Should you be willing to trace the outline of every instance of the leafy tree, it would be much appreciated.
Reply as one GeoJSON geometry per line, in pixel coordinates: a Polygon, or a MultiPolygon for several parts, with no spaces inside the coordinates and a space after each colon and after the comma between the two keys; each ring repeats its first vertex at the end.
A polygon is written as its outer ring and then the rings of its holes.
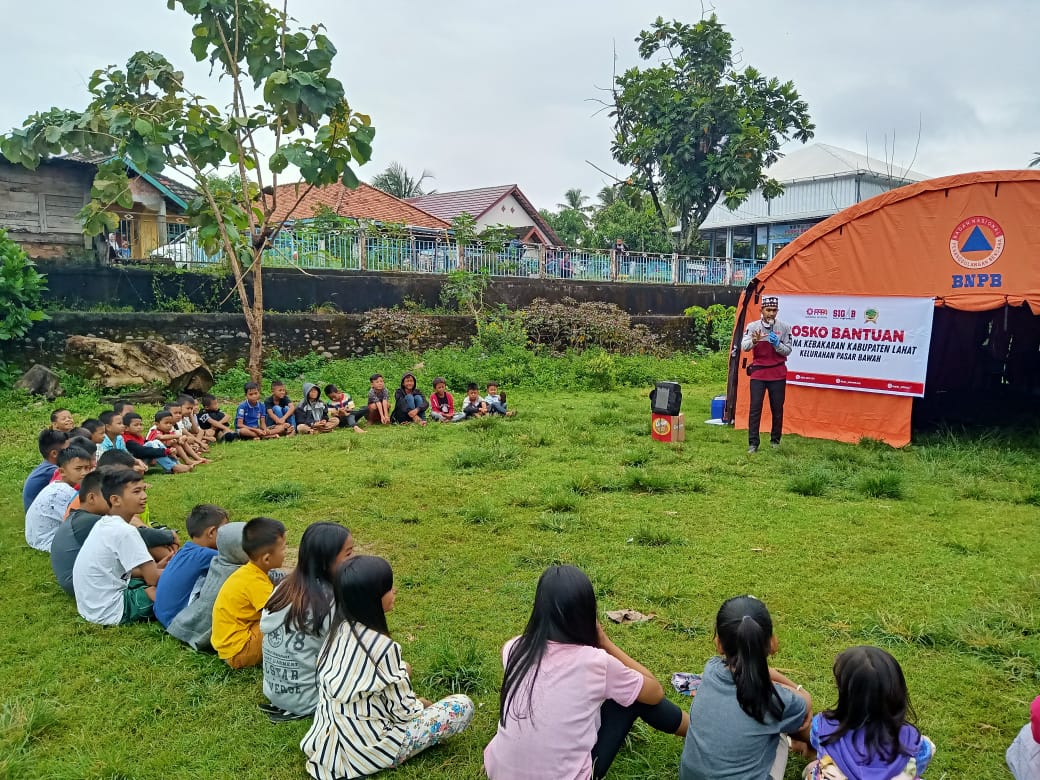
{"type": "Polygon", "coordinates": [[[7,232],[0,228],[0,307],[3,311],[3,317],[0,321],[0,341],[18,338],[26,334],[33,323],[45,319],[41,297],[47,280],[36,269],[33,263],[19,245],[7,237],[7,232]]]}
{"type": "Polygon", "coordinates": [[[193,180],[199,194],[190,205],[190,218],[208,255],[222,253],[232,272],[250,336],[249,373],[259,380],[263,350],[262,256],[282,226],[272,218],[279,206],[278,178],[291,164],[298,168],[302,183],[290,197],[289,217],[312,187],[340,182],[354,188],[359,181],[351,166],[369,161],[374,133],[368,116],[354,112],[346,100],[343,85],[330,74],[336,50],[320,25],[301,26],[285,12],[259,0],[166,0],[170,10],[180,6],[194,21],[190,51],[197,61],[206,61],[230,94],[230,103],[221,109],[186,86],[183,75],[161,53],[136,52],[123,68],[112,66],[95,71],[87,83],[91,101],[84,110],[54,109],[31,116],[18,128],[0,138],[0,152],[12,162],[34,169],[43,158],[63,153],[104,154],[113,160],[98,167],[89,203],[80,214],[86,233],[94,235],[115,227],[112,206],[132,207],[125,159],[144,172],[159,173],[168,165],[193,180]],[[250,184],[239,189],[217,184],[209,177],[228,163],[236,168],[240,181],[250,184]],[[259,200],[252,197],[269,186],[274,194],[259,200]]]}
{"type": "Polygon", "coordinates": [[[613,205],[618,199],[617,186],[608,186],[603,187],[597,194],[597,196],[599,203],[599,208],[607,207],[613,205]]]}
{"type": "Polygon", "coordinates": [[[418,176],[412,176],[403,165],[397,162],[391,162],[385,171],[379,174],[372,179],[373,186],[389,194],[402,199],[418,197],[429,194],[434,194],[435,190],[424,190],[423,181],[434,178],[433,174],[424,169],[418,176]]]}
{"type": "Polygon", "coordinates": [[[635,207],[624,200],[617,200],[612,204],[596,211],[592,218],[590,245],[606,248],[612,246],[616,237],[621,237],[628,248],[635,251],[655,253],[671,253],[673,244],[669,231],[663,229],[650,198],[643,196],[635,207]]]}
{"type": "Polygon", "coordinates": [[[657,65],[631,68],[614,78],[612,112],[615,134],[611,150],[616,161],[633,169],[633,183],[649,195],[661,226],[669,230],[666,208],[670,207],[681,228],[676,240],[678,250],[691,246],[698,227],[721,197],[728,208],[737,208],[759,186],[767,199],[782,194],[782,186],[763,171],[780,157],[780,145],[791,138],[807,143],[815,131],[806,106],[792,83],[766,77],[751,66],[737,71],[733,58],[733,39],[714,14],[690,26],[678,21],[666,22],[660,17],[636,38],[642,60],[658,59],[657,65]]]}
{"type": "Polygon", "coordinates": [[[583,214],[573,209],[565,208],[556,213],[545,210],[540,210],[541,215],[560,238],[565,246],[572,247],[584,245],[587,231],[587,221],[583,214]]]}

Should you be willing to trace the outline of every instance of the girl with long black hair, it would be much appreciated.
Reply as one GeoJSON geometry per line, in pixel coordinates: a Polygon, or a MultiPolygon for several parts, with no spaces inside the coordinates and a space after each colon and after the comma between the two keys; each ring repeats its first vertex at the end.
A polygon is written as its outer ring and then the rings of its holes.
{"type": "Polygon", "coordinates": [[[848,648],[837,657],[833,669],[838,695],[837,706],[813,717],[809,742],[820,757],[806,768],[805,777],[815,780],[836,776],[836,768],[845,780],[892,780],[896,778],[915,778],[923,775],[934,754],[934,744],[912,724],[913,712],[903,672],[893,656],[880,648],[869,646],[848,648]]]}
{"type": "Polygon", "coordinates": [[[690,710],[691,726],[687,733],[680,765],[679,780],[783,780],[790,745],[788,734],[807,742],[811,716],[811,698],[803,688],[769,666],[768,658],[779,650],[771,617],[764,603],[752,596],[739,596],[725,601],[716,616],[715,646],[720,655],[708,660],[690,710]]]}
{"type": "Polygon", "coordinates": [[[364,777],[397,766],[423,750],[467,728],[474,712],[473,702],[464,695],[452,695],[433,704],[416,696],[410,684],[410,668],[401,658],[401,647],[390,637],[386,617],[396,600],[392,569],[386,560],[372,556],[355,556],[347,559],[336,571],[334,586],[336,617],[317,664],[318,702],[312,725],[300,744],[307,757],[306,769],[315,780],[339,780],[364,777]]]}
{"type": "Polygon", "coordinates": [[[335,569],[353,553],[354,542],[350,530],[334,522],[318,522],[309,526],[304,532],[300,543],[297,566],[275,589],[262,612],[260,626],[263,637],[263,690],[271,705],[261,707],[272,720],[290,720],[311,715],[317,703],[316,665],[319,652],[329,632],[334,610],[333,581],[335,569]]]}
{"type": "Polygon", "coordinates": [[[661,732],[685,735],[689,720],[680,708],[664,698],[662,686],[647,669],[620,650],[606,635],[597,620],[596,597],[590,580],[578,567],[566,566],[550,566],[538,581],[532,613],[523,634],[507,642],[502,652],[505,670],[501,692],[498,731],[484,753],[484,766],[490,780],[583,780],[604,777],[637,717],[661,732]]]}

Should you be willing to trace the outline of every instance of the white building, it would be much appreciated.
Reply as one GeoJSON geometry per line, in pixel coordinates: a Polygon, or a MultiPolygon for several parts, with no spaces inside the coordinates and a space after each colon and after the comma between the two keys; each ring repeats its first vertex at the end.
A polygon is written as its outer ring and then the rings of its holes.
{"type": "Polygon", "coordinates": [[[769,201],[763,199],[761,190],[755,190],[737,210],[730,210],[718,203],[700,227],[701,238],[707,240],[711,257],[757,262],[747,264],[749,279],[759,265],[768,261],[785,245],[817,223],[850,206],[892,189],[929,178],[924,174],[834,146],[818,143],[792,151],[766,170],[767,175],[784,184],[784,194],[769,201]]]}

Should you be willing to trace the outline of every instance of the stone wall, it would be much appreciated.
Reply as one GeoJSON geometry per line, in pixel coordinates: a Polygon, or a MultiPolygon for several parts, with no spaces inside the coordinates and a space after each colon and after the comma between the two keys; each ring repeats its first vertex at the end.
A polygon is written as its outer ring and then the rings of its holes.
{"type": "MultiPolygon", "coordinates": [[[[248,335],[242,315],[228,314],[113,313],[55,312],[44,322],[39,323],[22,339],[2,343],[0,357],[22,369],[38,363],[54,368],[63,366],[65,338],[72,335],[94,336],[118,342],[151,339],[188,345],[199,351],[214,370],[221,370],[248,356],[248,335]]],[[[355,314],[270,314],[265,317],[265,346],[287,357],[301,357],[315,351],[329,358],[347,358],[371,352],[377,347],[360,333],[365,317],[355,314]]],[[[457,344],[466,345],[475,333],[474,321],[471,317],[443,315],[430,318],[436,323],[430,335],[418,348],[422,350],[457,344]]],[[[644,323],[661,336],[666,345],[679,349],[692,347],[689,319],[685,317],[633,316],[633,323],[644,323]]]]}
{"type": "MultiPolygon", "coordinates": [[[[40,262],[39,269],[48,276],[47,307],[51,309],[128,308],[134,311],[185,310],[189,305],[200,311],[238,311],[231,278],[215,274],[177,271],[173,269],[113,267],[40,262]]],[[[313,274],[294,270],[264,269],[264,300],[267,311],[302,312],[327,309],[347,313],[358,313],[381,307],[392,308],[408,300],[429,308],[438,307],[444,276],[395,272],[327,271],[313,274]]],[[[736,305],[741,289],[731,287],[625,283],[604,283],[558,279],[492,278],[486,297],[487,302],[520,309],[538,297],[556,301],[568,296],[580,301],[600,301],[615,304],[632,315],[680,315],[689,306],[736,305]]]]}

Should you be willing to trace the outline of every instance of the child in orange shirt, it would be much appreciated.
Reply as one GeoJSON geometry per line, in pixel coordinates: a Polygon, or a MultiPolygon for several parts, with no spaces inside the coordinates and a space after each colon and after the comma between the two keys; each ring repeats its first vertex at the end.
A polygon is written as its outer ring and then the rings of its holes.
{"type": "Polygon", "coordinates": [[[286,546],[286,529],[280,521],[258,516],[248,522],[242,532],[242,547],[250,561],[231,574],[221,588],[214,604],[211,643],[219,656],[235,669],[258,665],[262,659],[262,635],[260,629],[261,612],[273,591],[273,586],[268,573],[284,562],[286,546]]]}

